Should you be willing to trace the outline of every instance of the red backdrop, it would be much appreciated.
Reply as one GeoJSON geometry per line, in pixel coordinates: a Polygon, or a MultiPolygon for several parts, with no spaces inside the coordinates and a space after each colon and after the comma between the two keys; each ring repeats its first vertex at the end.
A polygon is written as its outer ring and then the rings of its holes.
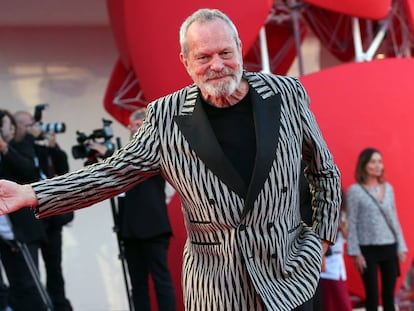
{"type": "MultiPolygon", "coordinates": [[[[402,266],[402,276],[398,281],[398,289],[407,272],[412,259],[412,252],[414,245],[412,221],[413,213],[411,209],[412,189],[412,182],[414,178],[414,171],[411,167],[412,158],[414,154],[413,135],[414,113],[414,96],[412,78],[414,70],[414,59],[410,58],[378,60],[364,63],[354,63],[330,68],[301,78],[311,97],[312,102],[311,107],[315,114],[326,139],[334,155],[342,175],[342,183],[346,190],[353,181],[354,171],[358,154],[363,148],[371,146],[379,149],[383,153],[386,175],[389,181],[394,187],[398,214],[409,250],[406,262],[402,266]]],[[[347,257],[348,284],[351,291],[359,295],[364,296],[360,277],[347,257]]]]}

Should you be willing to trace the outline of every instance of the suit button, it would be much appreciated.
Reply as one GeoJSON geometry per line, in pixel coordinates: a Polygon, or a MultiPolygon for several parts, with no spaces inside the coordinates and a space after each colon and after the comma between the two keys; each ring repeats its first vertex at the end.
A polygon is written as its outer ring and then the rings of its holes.
{"type": "Polygon", "coordinates": [[[269,222],[267,225],[267,229],[270,230],[274,227],[274,223],[273,222],[269,222]]]}
{"type": "Polygon", "coordinates": [[[215,204],[215,200],[211,198],[208,200],[209,204],[214,205],[215,204]]]}
{"type": "Polygon", "coordinates": [[[245,231],[247,228],[248,227],[244,224],[242,224],[239,226],[239,230],[241,231],[245,231]]]}
{"type": "Polygon", "coordinates": [[[287,187],[283,187],[282,190],[282,192],[287,192],[288,188],[287,187]]]}

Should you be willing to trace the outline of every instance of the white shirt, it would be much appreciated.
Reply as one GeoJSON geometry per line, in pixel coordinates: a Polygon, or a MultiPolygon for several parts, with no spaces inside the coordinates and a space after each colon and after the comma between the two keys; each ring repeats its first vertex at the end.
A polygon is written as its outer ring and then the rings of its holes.
{"type": "Polygon", "coordinates": [[[0,218],[0,235],[2,239],[7,240],[14,240],[14,234],[10,223],[7,215],[1,215],[0,218]]]}
{"type": "Polygon", "coordinates": [[[345,240],[341,232],[338,232],[337,237],[335,244],[331,246],[332,254],[326,257],[326,271],[321,272],[321,278],[333,280],[346,280],[346,272],[344,259],[343,255],[344,251],[344,246],[345,240]]]}

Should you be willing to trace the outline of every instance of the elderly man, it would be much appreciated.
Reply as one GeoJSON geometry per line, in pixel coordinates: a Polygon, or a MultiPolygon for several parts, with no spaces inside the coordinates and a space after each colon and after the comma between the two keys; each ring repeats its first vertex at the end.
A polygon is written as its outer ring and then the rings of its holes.
{"type": "Polygon", "coordinates": [[[118,194],[160,172],[180,196],[188,236],[183,255],[183,296],[186,310],[294,310],[311,298],[318,282],[323,252],[336,237],[340,200],[340,176],[313,115],[308,107],[308,95],[297,79],[260,73],[243,72],[242,47],[235,24],[219,10],[201,9],[186,19],[180,28],[181,60],[195,83],[151,103],[148,107],[145,121],[130,143],[106,160],[73,173],[33,184],[20,186],[6,181],[0,183],[0,211],[7,213],[25,205],[31,205],[39,217],[50,215],[88,206],[118,194]],[[307,165],[305,172],[313,194],[314,214],[312,228],[302,223],[299,206],[299,178],[302,157],[307,165]]]}

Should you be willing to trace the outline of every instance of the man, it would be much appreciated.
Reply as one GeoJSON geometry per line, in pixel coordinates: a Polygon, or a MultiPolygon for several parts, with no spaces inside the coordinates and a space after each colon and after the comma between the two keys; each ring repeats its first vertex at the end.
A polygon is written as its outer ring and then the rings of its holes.
{"type": "MultiPolygon", "coordinates": [[[[125,197],[120,199],[120,235],[123,240],[125,255],[132,287],[132,294],[135,310],[151,311],[149,295],[148,277],[150,274],[154,284],[159,310],[171,311],[176,310],[175,292],[168,266],[168,247],[172,232],[168,217],[166,202],[165,181],[161,175],[156,175],[127,191],[125,197]]],[[[132,137],[142,124],[145,114],[145,109],[139,109],[131,114],[129,126],[132,137]]]]}
{"type": "MultiPolygon", "coordinates": [[[[165,181],[161,175],[156,175],[148,179],[126,192],[125,196],[119,196],[119,229],[132,287],[132,297],[135,311],[151,311],[149,291],[149,274],[153,281],[157,300],[158,310],[171,311],[176,309],[175,291],[168,266],[168,248],[172,233],[166,205],[165,181]]],[[[132,137],[142,125],[145,114],[145,108],[140,108],[131,114],[129,120],[129,129],[132,137]]],[[[106,154],[107,148],[102,144],[91,142],[90,148],[97,151],[102,156],[106,154]]]]}
{"type": "MultiPolygon", "coordinates": [[[[14,146],[18,149],[30,156],[35,165],[36,171],[34,178],[35,181],[52,177],[69,172],[69,167],[66,153],[61,149],[57,143],[55,133],[43,133],[39,123],[35,121],[33,116],[28,111],[18,111],[14,115],[17,125],[15,141],[14,146]]],[[[73,220],[73,212],[62,214],[44,218],[39,223],[46,234],[46,239],[40,244],[40,248],[45,266],[46,274],[46,287],[53,304],[54,311],[72,311],[71,302],[66,298],[65,291],[62,267],[62,234],[63,226],[73,220]]]]}
{"type": "Polygon", "coordinates": [[[308,105],[307,94],[297,79],[242,71],[242,50],[236,27],[224,14],[217,10],[202,9],[187,18],[180,30],[181,60],[195,83],[148,105],[146,119],[132,141],[110,158],[75,173],[30,185],[21,186],[5,181],[0,182],[1,203],[0,210],[4,213],[14,211],[24,204],[32,205],[39,217],[45,216],[91,205],[120,193],[154,175],[161,173],[176,190],[180,196],[188,236],[183,255],[183,296],[186,310],[293,310],[311,298],[319,278],[322,254],[335,238],[338,222],[340,199],[340,179],[338,171],[308,105]],[[302,223],[299,206],[299,187],[300,165],[302,156],[307,164],[305,171],[314,195],[315,215],[312,229],[302,223]]]}

